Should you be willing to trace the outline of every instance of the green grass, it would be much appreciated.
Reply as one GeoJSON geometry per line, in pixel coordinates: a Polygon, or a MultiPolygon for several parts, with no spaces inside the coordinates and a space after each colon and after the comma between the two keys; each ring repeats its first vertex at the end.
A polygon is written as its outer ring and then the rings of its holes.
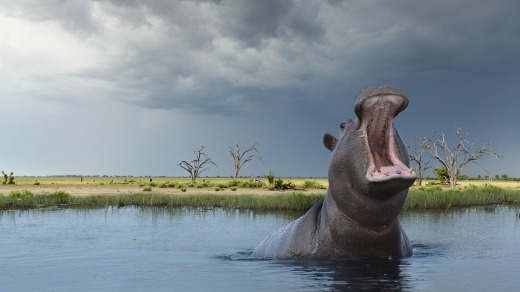
{"type": "Polygon", "coordinates": [[[454,207],[464,207],[481,206],[499,204],[520,205],[520,190],[516,189],[506,189],[499,187],[489,185],[485,186],[471,186],[444,189],[437,187],[429,187],[410,190],[404,206],[404,210],[425,209],[446,209],[454,207]]]}
{"type": "Polygon", "coordinates": [[[268,210],[299,211],[305,211],[316,201],[322,197],[321,195],[305,195],[295,192],[296,193],[271,196],[233,195],[191,195],[187,196],[175,195],[140,194],[132,195],[97,196],[81,197],[77,197],[66,195],[56,195],[56,194],[25,197],[0,196],[0,209],[29,209],[59,206],[76,207],[131,206],[160,207],[194,207],[209,208],[218,207],[228,209],[247,209],[263,211],[268,210]]]}
{"type": "MultiPolygon", "coordinates": [[[[126,206],[130,205],[141,206],[148,206],[181,207],[179,206],[208,208],[219,207],[229,209],[273,210],[306,211],[314,202],[324,196],[320,194],[306,194],[297,191],[283,194],[258,196],[258,195],[234,195],[226,194],[222,195],[217,192],[205,195],[197,194],[185,194],[179,195],[155,194],[149,190],[139,194],[96,196],[71,196],[64,191],[59,190],[50,195],[34,195],[29,190],[12,190],[8,195],[0,195],[0,210],[13,209],[27,209],[58,206],[79,207],[126,206]]],[[[472,185],[458,188],[441,188],[437,186],[417,188],[411,188],[403,210],[434,209],[444,209],[462,207],[493,205],[497,204],[520,205],[520,189],[506,189],[490,185],[482,186],[472,185]]],[[[180,189],[186,191],[184,184],[180,189]]]]}

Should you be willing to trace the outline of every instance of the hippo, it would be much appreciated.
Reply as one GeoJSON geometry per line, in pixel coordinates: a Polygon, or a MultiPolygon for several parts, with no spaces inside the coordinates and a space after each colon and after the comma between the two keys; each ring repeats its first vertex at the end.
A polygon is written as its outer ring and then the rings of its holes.
{"type": "Polygon", "coordinates": [[[338,138],[328,133],[323,136],[324,146],[332,152],[328,173],[329,186],[325,197],[314,204],[303,216],[274,232],[260,243],[253,252],[253,257],[262,258],[362,259],[369,258],[400,258],[413,255],[411,245],[405,233],[402,229],[398,218],[407,196],[409,187],[414,183],[417,174],[409,168],[409,157],[405,145],[394,126],[393,119],[408,106],[409,101],[406,95],[391,87],[363,89],[355,103],[354,110],[357,120],[344,120],[340,125],[340,132],[338,138]]]}

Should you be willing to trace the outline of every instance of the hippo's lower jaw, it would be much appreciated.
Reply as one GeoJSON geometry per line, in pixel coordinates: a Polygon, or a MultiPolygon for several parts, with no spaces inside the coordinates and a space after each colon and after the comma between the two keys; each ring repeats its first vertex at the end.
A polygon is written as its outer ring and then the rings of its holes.
{"type": "Polygon", "coordinates": [[[400,154],[395,141],[395,132],[393,126],[393,119],[400,111],[406,107],[407,101],[404,97],[397,95],[390,94],[374,96],[362,100],[359,104],[360,109],[359,111],[361,123],[359,130],[363,132],[363,136],[365,136],[366,146],[370,154],[368,158],[369,163],[366,176],[369,182],[382,182],[395,179],[416,180],[416,174],[406,165],[399,159],[400,154]]]}
{"type": "Polygon", "coordinates": [[[412,171],[404,169],[398,166],[391,166],[389,167],[384,167],[380,169],[382,170],[375,171],[371,173],[369,172],[366,177],[368,181],[373,182],[382,182],[390,180],[399,179],[403,179],[416,180],[416,174],[412,171]]]}

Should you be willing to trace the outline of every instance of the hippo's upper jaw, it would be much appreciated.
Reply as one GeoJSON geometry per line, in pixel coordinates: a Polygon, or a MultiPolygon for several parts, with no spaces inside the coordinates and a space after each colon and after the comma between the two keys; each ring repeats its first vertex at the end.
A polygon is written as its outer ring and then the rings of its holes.
{"type": "Polygon", "coordinates": [[[368,158],[368,167],[366,175],[367,180],[371,182],[383,182],[395,179],[416,180],[416,174],[402,161],[407,158],[401,151],[397,141],[401,141],[393,126],[393,119],[403,110],[407,107],[408,103],[407,97],[397,92],[387,91],[378,92],[367,92],[360,97],[356,103],[355,110],[359,123],[358,131],[362,131],[365,138],[367,148],[371,154],[368,158]]]}

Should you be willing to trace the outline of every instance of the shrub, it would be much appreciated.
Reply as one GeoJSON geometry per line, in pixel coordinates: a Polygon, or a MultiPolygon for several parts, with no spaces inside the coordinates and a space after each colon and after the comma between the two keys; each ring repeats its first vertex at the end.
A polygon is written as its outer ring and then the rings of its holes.
{"type": "Polygon", "coordinates": [[[143,188],[143,191],[147,191],[147,192],[152,190],[152,187],[151,186],[147,186],[143,188]]]}
{"type": "Polygon", "coordinates": [[[262,181],[256,180],[251,180],[247,181],[244,181],[239,183],[239,186],[245,188],[261,188],[265,185],[264,184],[262,181]]]}
{"type": "Polygon", "coordinates": [[[447,168],[434,168],[433,172],[437,175],[440,183],[443,184],[447,184],[450,180],[450,175],[446,169],[447,168]]]}
{"type": "Polygon", "coordinates": [[[15,184],[14,179],[14,174],[11,170],[11,172],[8,176],[3,170],[2,173],[4,176],[4,182],[3,180],[2,184],[7,185],[13,185],[15,184]]]}
{"type": "Polygon", "coordinates": [[[25,190],[14,190],[10,192],[9,197],[14,198],[30,198],[34,196],[32,192],[28,190],[24,189],[25,190]]]}
{"type": "Polygon", "coordinates": [[[183,192],[186,192],[186,187],[183,186],[179,189],[183,192]]]}
{"type": "Polygon", "coordinates": [[[277,189],[282,189],[283,187],[283,180],[281,179],[276,179],[274,182],[274,188],[277,189]]]}
{"type": "Polygon", "coordinates": [[[307,189],[308,188],[321,189],[325,189],[325,187],[319,183],[315,181],[307,180],[305,180],[303,184],[303,188],[307,189]]]}
{"type": "Polygon", "coordinates": [[[274,172],[270,171],[269,172],[266,176],[266,177],[268,181],[269,185],[273,185],[274,183],[274,172]]]}
{"type": "Polygon", "coordinates": [[[162,183],[159,185],[159,188],[167,188],[168,187],[168,183],[166,182],[162,183]]]}
{"type": "Polygon", "coordinates": [[[15,184],[14,179],[14,174],[12,171],[9,175],[7,174],[3,171],[2,172],[4,179],[2,183],[3,184],[15,184]]]}
{"type": "Polygon", "coordinates": [[[37,180],[32,184],[35,185],[40,185],[40,181],[39,183],[37,180]]]}
{"type": "Polygon", "coordinates": [[[219,190],[220,192],[220,188],[218,187],[217,186],[214,190],[218,192],[219,190]]]}
{"type": "Polygon", "coordinates": [[[67,191],[61,190],[56,190],[55,192],[51,194],[51,196],[56,197],[67,197],[71,195],[66,192],[67,191]]]}
{"type": "Polygon", "coordinates": [[[229,187],[235,187],[239,186],[240,182],[238,180],[234,180],[227,183],[228,188],[229,187]]]}
{"type": "Polygon", "coordinates": [[[232,191],[236,191],[238,189],[236,187],[232,187],[231,190],[232,191]]]}
{"type": "Polygon", "coordinates": [[[70,194],[62,190],[58,190],[56,191],[50,195],[51,197],[61,199],[65,199],[70,197],[70,194]]]}
{"type": "Polygon", "coordinates": [[[293,189],[294,189],[294,185],[290,182],[285,183],[282,179],[276,179],[274,182],[274,189],[282,190],[293,189]]]}
{"type": "Polygon", "coordinates": [[[215,185],[213,184],[209,181],[203,180],[202,184],[204,188],[205,187],[211,187],[215,185]]]}

